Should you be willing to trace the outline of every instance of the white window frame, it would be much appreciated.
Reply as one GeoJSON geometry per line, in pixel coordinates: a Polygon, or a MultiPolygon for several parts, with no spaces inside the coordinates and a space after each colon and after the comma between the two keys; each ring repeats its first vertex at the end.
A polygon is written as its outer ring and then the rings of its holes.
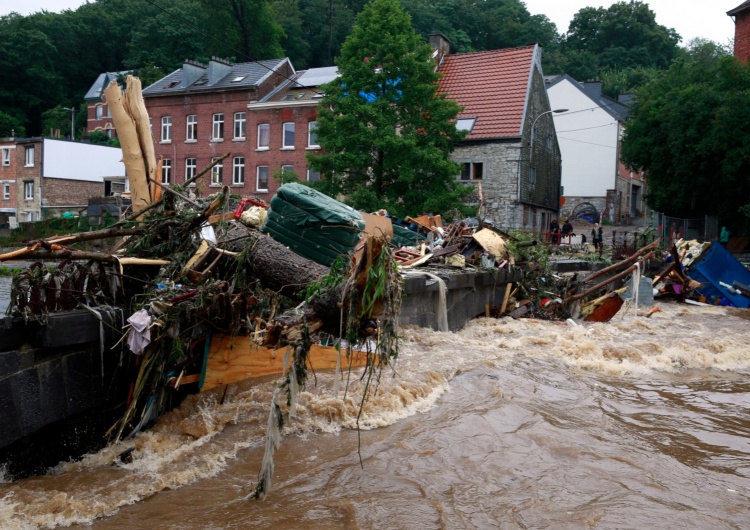
{"type": "Polygon", "coordinates": [[[212,134],[211,141],[223,141],[224,135],[224,113],[217,113],[212,115],[212,134]]]}
{"type": "Polygon", "coordinates": [[[197,169],[197,158],[185,158],[185,181],[195,177],[197,169]]]}
{"type": "Polygon", "coordinates": [[[309,121],[308,124],[308,144],[307,149],[319,149],[320,145],[318,143],[314,143],[313,144],[313,140],[317,142],[317,133],[315,132],[317,129],[317,121],[309,121]]]}
{"type": "Polygon", "coordinates": [[[246,140],[246,129],[247,125],[246,112],[235,112],[234,117],[233,140],[246,140]]]}
{"type": "Polygon", "coordinates": [[[172,184],[172,166],[171,159],[165,158],[167,159],[162,159],[162,176],[161,174],[163,184],[172,184]]]}
{"type": "Polygon", "coordinates": [[[32,146],[25,146],[25,167],[34,167],[35,159],[35,148],[32,144],[32,146]]]}
{"type": "Polygon", "coordinates": [[[97,104],[95,108],[95,118],[98,122],[98,120],[102,120],[104,115],[103,108],[102,104],[97,104]]]}
{"type": "Polygon", "coordinates": [[[3,199],[6,200],[10,200],[10,184],[8,183],[4,183],[3,186],[3,199]]]}
{"type": "Polygon", "coordinates": [[[287,150],[293,150],[295,147],[295,132],[296,126],[295,122],[284,122],[282,126],[282,149],[287,150]],[[291,132],[291,143],[288,143],[287,133],[291,132]]]}
{"type": "Polygon", "coordinates": [[[265,165],[257,166],[256,173],[256,192],[263,193],[268,193],[268,186],[270,178],[269,170],[269,166],[265,165]],[[265,170],[265,182],[266,180],[265,188],[260,188],[261,174],[261,169],[265,170]]]}
{"type": "Polygon", "coordinates": [[[3,148],[2,151],[2,166],[5,167],[9,167],[11,164],[11,159],[10,154],[11,150],[7,148],[3,148]]]}
{"type": "Polygon", "coordinates": [[[109,139],[113,139],[113,128],[111,123],[106,123],[104,128],[105,132],[105,133],[109,139]]]}
{"type": "Polygon", "coordinates": [[[211,179],[210,186],[222,186],[223,170],[223,163],[220,158],[212,158],[211,161],[212,164],[216,162],[216,164],[212,167],[211,172],[211,179]]]}
{"type": "Polygon", "coordinates": [[[233,157],[233,175],[232,184],[236,186],[244,186],[245,182],[245,157],[233,157]]]}
{"type": "Polygon", "coordinates": [[[34,198],[34,182],[32,181],[24,181],[24,200],[33,200],[34,198]]]}
{"type": "Polygon", "coordinates": [[[161,143],[171,143],[172,139],[172,116],[163,116],[161,119],[161,143]]]}
{"type": "Polygon", "coordinates": [[[186,135],[185,142],[197,142],[198,137],[197,135],[198,115],[188,115],[186,118],[186,135]]]}
{"type": "Polygon", "coordinates": [[[321,178],[320,172],[308,168],[307,171],[307,181],[319,181],[321,178]],[[311,173],[312,175],[317,174],[318,178],[316,179],[311,179],[311,173]]]}
{"type": "Polygon", "coordinates": [[[258,125],[258,131],[257,150],[268,150],[270,147],[270,123],[262,123],[258,125]],[[263,137],[265,137],[265,144],[262,144],[263,137]],[[265,129],[265,133],[263,132],[265,129]]]}

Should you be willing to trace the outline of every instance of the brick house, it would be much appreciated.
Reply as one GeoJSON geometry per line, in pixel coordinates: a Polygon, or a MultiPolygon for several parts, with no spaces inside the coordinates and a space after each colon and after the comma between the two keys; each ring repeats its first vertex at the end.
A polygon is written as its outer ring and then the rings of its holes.
{"type": "Polygon", "coordinates": [[[739,6],[727,12],[727,16],[734,17],[735,28],[734,47],[734,55],[740,62],[747,62],[750,57],[750,0],[747,0],[739,6]]]}
{"type": "Polygon", "coordinates": [[[117,134],[115,126],[112,120],[110,112],[104,96],[103,92],[111,82],[116,80],[120,77],[127,75],[131,71],[124,71],[120,72],[107,72],[100,74],[84,96],[84,100],[87,105],[87,123],[86,130],[87,134],[96,131],[102,131],[110,138],[116,138],[117,134]]]}
{"type": "Polygon", "coordinates": [[[208,166],[217,158],[230,154],[198,188],[210,193],[224,185],[231,185],[233,193],[256,196],[270,201],[279,184],[272,176],[283,168],[293,170],[303,179],[307,178],[306,152],[317,148],[314,133],[317,101],[312,83],[319,83],[319,78],[314,71],[296,72],[288,58],[234,64],[214,57],[207,65],[187,60],[181,68],[143,90],[147,111],[151,117],[157,158],[162,158],[162,181],[180,184],[208,166]]]}
{"type": "Polygon", "coordinates": [[[565,113],[554,114],[554,120],[564,163],[562,170],[562,184],[565,202],[561,209],[561,215],[566,218],[580,203],[590,203],[603,214],[603,218],[615,223],[627,222],[644,217],[646,206],[644,200],[646,184],[642,173],[629,171],[620,160],[620,146],[629,109],[627,103],[629,96],[621,96],[620,100],[615,100],[602,94],[602,82],[579,82],[566,74],[547,78],[546,82],[549,99],[553,107],[568,109],[565,113]]]}
{"type": "Polygon", "coordinates": [[[432,35],[431,41],[439,60],[440,92],[457,101],[463,108],[458,117],[457,126],[468,131],[466,137],[455,149],[451,159],[461,165],[460,181],[481,186],[486,214],[497,226],[512,228],[523,227],[538,231],[547,229],[550,221],[558,215],[560,196],[561,158],[541,68],[541,47],[536,45],[482,52],[459,54],[446,54],[440,59],[441,51],[449,49],[441,35],[432,35]]]}
{"type": "Polygon", "coordinates": [[[10,138],[0,139],[0,150],[2,154],[2,162],[0,166],[0,225],[14,226],[16,222],[30,222],[57,216],[65,212],[78,212],[86,208],[89,197],[104,196],[107,185],[120,184],[124,190],[125,168],[121,161],[121,150],[117,148],[55,139],[37,137],[33,138],[10,138]]]}

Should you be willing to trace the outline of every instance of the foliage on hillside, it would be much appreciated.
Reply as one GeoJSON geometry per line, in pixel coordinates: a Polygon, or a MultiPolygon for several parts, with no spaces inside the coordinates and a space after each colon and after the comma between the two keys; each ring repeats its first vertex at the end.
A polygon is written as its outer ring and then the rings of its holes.
{"type": "MultiPolygon", "coordinates": [[[[56,107],[79,107],[87,90],[100,73],[136,69],[151,80],[178,68],[186,58],[207,61],[212,55],[239,62],[288,55],[297,69],[332,65],[366,0],[142,0],[92,0],[79,8],[58,13],[41,12],[25,17],[15,14],[0,17],[0,69],[13,75],[0,76],[0,136],[8,136],[13,128],[18,136],[46,134],[42,114],[56,107]]],[[[530,14],[522,0],[400,0],[400,4],[412,17],[413,28],[423,37],[438,31],[450,38],[456,51],[466,52],[519,46],[538,41],[544,48],[544,70],[550,74],[566,72],[582,80],[600,76],[601,70],[664,66],[678,53],[676,33],[657,24],[644,2],[620,2],[607,9],[586,8],[577,15],[566,36],[544,14],[530,14]]],[[[85,114],[76,112],[76,131],[85,127],[85,114]]],[[[69,134],[62,121],[54,127],[69,134]]]]}

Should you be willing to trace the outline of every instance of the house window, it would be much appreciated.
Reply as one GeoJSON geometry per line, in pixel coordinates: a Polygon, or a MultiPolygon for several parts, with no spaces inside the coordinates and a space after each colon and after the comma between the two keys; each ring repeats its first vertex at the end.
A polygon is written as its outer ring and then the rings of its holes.
{"type": "Polygon", "coordinates": [[[27,212],[25,213],[26,221],[29,222],[33,222],[34,220],[34,212],[27,212]]]}
{"type": "Polygon", "coordinates": [[[6,183],[4,184],[3,185],[3,199],[6,200],[10,200],[10,184],[6,183]]]}
{"type": "Polygon", "coordinates": [[[196,176],[196,172],[197,162],[196,158],[187,158],[185,164],[185,181],[190,180],[196,176]]]}
{"type": "Polygon", "coordinates": [[[171,116],[164,116],[161,120],[161,142],[171,142],[172,136],[172,120],[171,116]]]}
{"type": "Polygon", "coordinates": [[[172,181],[172,173],[171,175],[172,168],[171,159],[162,159],[162,183],[166,184],[170,184],[172,181]]]}
{"type": "Polygon", "coordinates": [[[7,167],[11,166],[10,165],[11,160],[10,153],[10,149],[2,149],[2,166],[7,167]]]}
{"type": "Polygon", "coordinates": [[[267,123],[263,124],[258,124],[258,143],[257,145],[258,149],[268,149],[270,140],[270,124],[267,123]]]}
{"type": "Polygon", "coordinates": [[[483,163],[477,162],[469,162],[461,164],[461,171],[460,180],[466,181],[475,180],[482,180],[483,176],[483,163]]]}
{"type": "Polygon", "coordinates": [[[197,141],[197,123],[198,119],[197,115],[188,115],[186,119],[186,141],[191,142],[197,141]]]}
{"type": "Polygon", "coordinates": [[[321,172],[310,169],[308,169],[307,172],[307,180],[310,181],[319,181],[320,179],[320,173],[321,172]]]}
{"type": "Polygon", "coordinates": [[[244,185],[245,181],[245,157],[233,157],[233,179],[232,181],[233,185],[244,185]]]}
{"type": "Polygon", "coordinates": [[[34,196],[34,182],[32,181],[24,181],[24,196],[25,200],[33,200],[34,196]]]}
{"type": "Polygon", "coordinates": [[[106,116],[107,118],[111,118],[111,113],[110,108],[107,104],[106,107],[106,116]]]}
{"type": "Polygon", "coordinates": [[[246,112],[236,112],[234,115],[234,139],[238,140],[242,140],[246,138],[246,112]]]}
{"type": "Polygon", "coordinates": [[[112,126],[110,123],[106,123],[108,124],[105,124],[105,133],[109,139],[112,139],[113,137],[113,131],[112,126]]]}
{"type": "Polygon", "coordinates": [[[318,143],[317,136],[317,121],[311,121],[308,125],[308,148],[318,148],[320,147],[318,143]]]}
{"type": "Polygon", "coordinates": [[[212,136],[212,140],[216,141],[219,140],[223,140],[224,126],[224,113],[213,114],[212,136]]]}
{"type": "Polygon", "coordinates": [[[283,124],[283,144],[282,148],[290,149],[294,149],[295,137],[295,122],[288,122],[283,124]]]}
{"type": "Polygon", "coordinates": [[[257,166],[256,192],[268,192],[269,172],[268,166],[257,166]]]}
{"type": "Polygon", "coordinates": [[[101,120],[103,117],[103,106],[101,105],[97,105],[96,108],[96,120],[101,120]]]}
{"type": "Polygon", "coordinates": [[[34,165],[35,154],[35,150],[34,146],[30,146],[25,148],[25,167],[33,167],[34,165]]]}
{"type": "Polygon", "coordinates": [[[529,172],[529,179],[530,189],[533,190],[535,189],[537,181],[537,175],[536,168],[532,167],[529,172]]]}
{"type": "Polygon", "coordinates": [[[551,150],[553,145],[552,136],[553,135],[547,135],[546,140],[546,146],[548,150],[551,150]]]}
{"type": "Polygon", "coordinates": [[[223,167],[223,163],[217,158],[212,158],[212,164],[217,163],[212,167],[211,176],[211,185],[221,185],[222,183],[223,167]]]}

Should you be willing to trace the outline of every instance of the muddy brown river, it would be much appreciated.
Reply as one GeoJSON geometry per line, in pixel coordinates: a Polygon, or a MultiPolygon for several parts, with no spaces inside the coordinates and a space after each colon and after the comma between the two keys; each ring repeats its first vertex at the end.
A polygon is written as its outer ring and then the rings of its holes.
{"type": "Polygon", "coordinates": [[[355,427],[362,386],[353,375],[347,394],[332,395],[334,375],[321,373],[302,395],[296,418],[289,421],[276,457],[273,487],[266,501],[249,501],[260,466],[273,383],[231,385],[222,404],[220,392],[194,396],[148,431],[74,463],[62,463],[44,476],[0,484],[0,529],[79,527],[110,529],[241,529],[245,528],[310,529],[638,528],[750,529],[750,311],[660,303],[661,311],[647,319],[630,307],[608,323],[575,325],[528,320],[475,320],[459,333],[442,333],[413,328],[403,330],[402,354],[393,372],[386,373],[364,410],[360,442],[355,427]],[[114,463],[119,452],[134,446],[132,464],[114,463]]]}

